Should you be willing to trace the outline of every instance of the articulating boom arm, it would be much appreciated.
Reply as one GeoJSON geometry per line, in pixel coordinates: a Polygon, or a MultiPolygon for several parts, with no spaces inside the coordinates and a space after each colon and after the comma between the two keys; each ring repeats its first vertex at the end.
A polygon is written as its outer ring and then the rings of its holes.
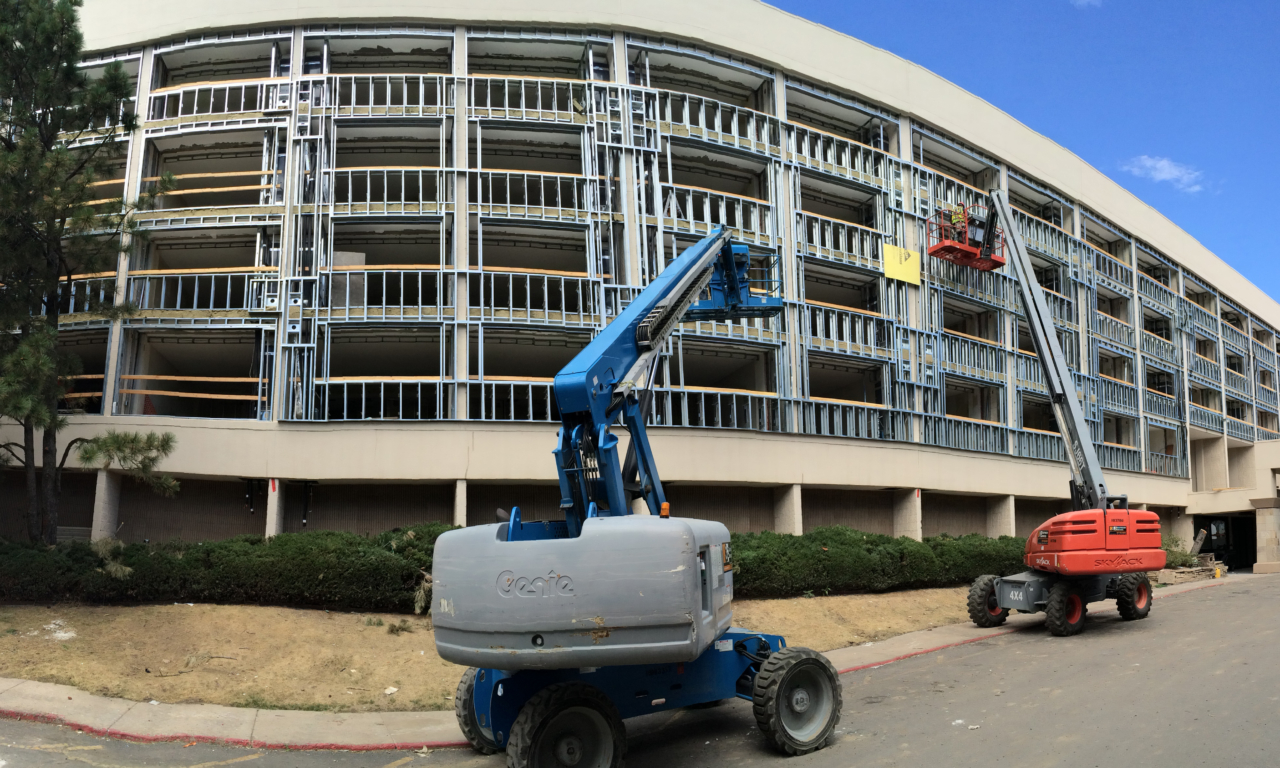
{"type": "MultiPolygon", "coordinates": [[[[991,216],[997,216],[1009,246],[1009,258],[1019,286],[1031,335],[1045,374],[1045,381],[1053,410],[1067,446],[1068,459],[1072,470],[1071,491],[1073,508],[1077,510],[1108,508],[1115,502],[1127,507],[1127,497],[1109,495],[1087,422],[1075,388],[1071,370],[1061,349],[1043,291],[1038,282],[1021,234],[1014,221],[1006,193],[998,189],[992,191],[993,210],[991,216]]],[[[996,228],[988,225],[986,241],[983,246],[984,255],[989,252],[995,240],[996,228]]]]}
{"type": "Polygon", "coordinates": [[[772,315],[782,311],[781,297],[752,291],[749,277],[750,257],[746,246],[732,243],[722,227],[683,252],[633,300],[631,304],[555,377],[554,388],[562,424],[555,453],[568,536],[577,536],[586,517],[630,515],[630,499],[641,496],[653,514],[660,514],[666,502],[645,429],[658,362],[665,342],[678,325],[685,320],[721,320],[772,315]],[[624,465],[618,461],[617,439],[608,429],[620,414],[631,437],[624,465]]]}

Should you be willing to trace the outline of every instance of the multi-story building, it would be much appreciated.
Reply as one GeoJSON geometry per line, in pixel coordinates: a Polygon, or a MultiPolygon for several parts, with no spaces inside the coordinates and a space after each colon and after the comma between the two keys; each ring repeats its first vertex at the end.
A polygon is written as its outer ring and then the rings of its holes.
{"type": "MultiPolygon", "coordinates": [[[[82,13],[90,71],[120,61],[136,81],[140,127],[104,197],[135,198],[169,172],[177,185],[139,218],[145,232],[109,274],[79,276],[68,284],[62,343],[84,359],[84,373],[68,400],[68,438],[110,428],[173,431],[179,447],[165,466],[184,480],[180,497],[166,501],[105,471],[66,479],[65,532],[151,540],[329,528],[369,532],[420,521],[491,522],[495,508],[518,505],[535,518],[556,514],[553,375],[681,250],[719,225],[777,260],[787,312],[777,319],[683,325],[662,362],[652,433],[675,514],[721,519],[733,529],[795,532],[832,523],[895,535],[1022,534],[1063,508],[1069,474],[1010,274],[965,270],[925,256],[919,282],[885,277],[885,252],[922,256],[926,218],[943,206],[980,203],[993,186],[1008,190],[1054,314],[1112,489],[1160,512],[1168,530],[1187,538],[1201,526],[1241,564],[1278,560],[1275,510],[1257,498],[1275,497],[1278,304],[1180,229],[1077,157],[971,94],[903,59],[759,3],[651,3],[643,8],[581,2],[350,5],[326,0],[298,6],[238,1],[203,7],[90,0],[82,13]],[[137,313],[116,322],[83,311],[90,292],[137,305],[137,313]]],[[[21,479],[13,474],[2,494],[19,508],[21,479]]]]}

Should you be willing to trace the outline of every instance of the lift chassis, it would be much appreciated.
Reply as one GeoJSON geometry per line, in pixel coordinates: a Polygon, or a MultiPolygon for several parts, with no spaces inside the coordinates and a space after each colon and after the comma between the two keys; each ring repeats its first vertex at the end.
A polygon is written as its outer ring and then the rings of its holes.
{"type": "Polygon", "coordinates": [[[1129,509],[1126,495],[1110,495],[1069,366],[1059,343],[1053,320],[1005,193],[999,189],[990,191],[991,209],[982,212],[981,206],[939,211],[929,229],[929,255],[980,270],[996,269],[1008,260],[1019,287],[1030,335],[1044,372],[1044,383],[1064,442],[1071,471],[1070,496],[1073,511],[1053,517],[1037,528],[1027,540],[1024,558],[1028,571],[1008,577],[981,576],[971,586],[968,604],[970,618],[981,627],[1002,625],[1010,610],[1033,613],[1045,611],[1047,628],[1056,636],[1072,635],[1082,631],[1088,603],[1115,597],[1123,619],[1145,619],[1151,608],[1151,587],[1145,573],[1164,567],[1166,557],[1161,547],[1159,516],[1152,512],[1129,509]]]}

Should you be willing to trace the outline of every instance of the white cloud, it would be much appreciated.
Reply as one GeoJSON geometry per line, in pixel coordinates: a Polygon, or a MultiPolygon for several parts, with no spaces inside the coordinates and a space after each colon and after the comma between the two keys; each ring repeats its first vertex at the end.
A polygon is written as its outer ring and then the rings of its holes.
{"type": "Polygon", "coordinates": [[[1078,8],[1097,7],[1102,4],[1101,0],[1069,0],[1073,6],[1078,8]]]}
{"type": "Polygon", "coordinates": [[[1122,169],[1142,178],[1146,178],[1158,182],[1167,182],[1180,191],[1191,193],[1199,192],[1203,188],[1199,181],[1203,173],[1189,166],[1179,163],[1165,157],[1154,157],[1146,155],[1141,155],[1133,158],[1123,165],[1122,169]]]}

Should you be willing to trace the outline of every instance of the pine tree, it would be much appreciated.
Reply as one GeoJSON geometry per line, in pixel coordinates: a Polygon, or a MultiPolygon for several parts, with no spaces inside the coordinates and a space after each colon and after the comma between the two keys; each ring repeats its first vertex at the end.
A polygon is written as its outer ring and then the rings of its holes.
{"type": "MultiPolygon", "coordinates": [[[[120,64],[110,64],[92,78],[79,66],[84,42],[77,23],[80,0],[0,0],[0,416],[21,424],[22,441],[3,444],[0,461],[16,460],[26,473],[28,534],[32,540],[56,543],[62,468],[73,445],[58,457],[58,432],[66,424],[58,409],[68,378],[79,372],[78,357],[60,352],[57,341],[63,294],[71,288],[71,275],[115,270],[121,249],[138,235],[131,214],[155,196],[127,206],[121,198],[102,200],[99,191],[127,146],[125,139],[138,128],[131,102],[136,88],[120,64]]],[[[149,435],[133,443],[113,437],[111,447],[172,448],[172,436],[149,435]]],[[[90,310],[111,317],[130,311],[109,301],[90,310]]],[[[80,446],[83,464],[85,448],[95,460],[104,453],[91,447],[107,435],[80,446]]],[[[135,466],[143,457],[113,456],[119,466],[135,466]]],[[[155,462],[141,461],[140,475],[150,474],[155,462]]]]}

